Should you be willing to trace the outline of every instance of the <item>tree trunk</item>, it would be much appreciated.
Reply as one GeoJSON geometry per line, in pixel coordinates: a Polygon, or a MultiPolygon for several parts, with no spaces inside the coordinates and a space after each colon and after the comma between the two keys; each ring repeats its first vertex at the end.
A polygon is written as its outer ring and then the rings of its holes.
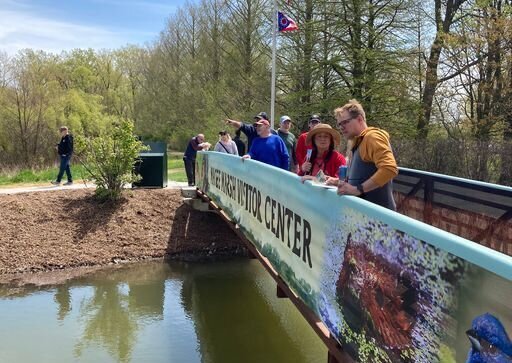
{"type": "Polygon", "coordinates": [[[460,6],[468,0],[448,0],[445,9],[444,20],[441,15],[442,9],[442,0],[435,0],[435,9],[436,35],[430,50],[430,55],[426,66],[425,85],[423,90],[420,119],[417,124],[418,138],[425,139],[428,134],[428,129],[432,112],[432,107],[436,89],[439,82],[438,74],[437,74],[440,56],[445,44],[445,36],[450,33],[450,28],[453,23],[454,17],[460,6]]]}
{"type": "Polygon", "coordinates": [[[363,100],[363,88],[365,83],[364,76],[364,71],[363,67],[364,63],[364,53],[362,37],[362,26],[363,28],[362,9],[361,4],[359,0],[353,0],[353,20],[351,26],[351,41],[353,49],[353,66],[352,70],[353,80],[353,86],[351,92],[353,97],[361,101],[363,100]]]}
{"type": "Polygon", "coordinates": [[[305,105],[311,105],[312,83],[312,60],[314,41],[313,14],[313,0],[306,0],[305,5],[305,26],[304,24],[305,32],[304,55],[303,72],[302,93],[301,102],[305,105]]]}

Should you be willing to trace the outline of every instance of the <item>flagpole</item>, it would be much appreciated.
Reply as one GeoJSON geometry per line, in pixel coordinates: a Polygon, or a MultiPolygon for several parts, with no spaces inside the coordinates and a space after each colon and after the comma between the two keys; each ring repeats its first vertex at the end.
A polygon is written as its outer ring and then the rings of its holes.
{"type": "Polygon", "coordinates": [[[278,13],[277,4],[277,0],[273,0],[273,20],[272,43],[272,57],[271,80],[271,108],[270,106],[271,112],[271,128],[274,128],[275,111],[274,107],[275,105],[276,85],[276,39],[278,27],[278,20],[277,11],[278,13]]]}

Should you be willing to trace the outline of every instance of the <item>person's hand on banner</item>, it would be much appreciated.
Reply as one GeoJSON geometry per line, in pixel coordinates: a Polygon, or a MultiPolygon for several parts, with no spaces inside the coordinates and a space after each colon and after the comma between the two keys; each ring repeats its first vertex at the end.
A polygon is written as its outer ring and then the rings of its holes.
{"type": "Polygon", "coordinates": [[[338,186],[337,194],[342,195],[350,195],[359,196],[362,194],[360,190],[355,186],[352,185],[347,182],[343,181],[340,180],[338,186]]]}
{"type": "Polygon", "coordinates": [[[335,177],[330,177],[328,176],[325,183],[327,185],[338,186],[339,184],[339,179],[335,177]]]}

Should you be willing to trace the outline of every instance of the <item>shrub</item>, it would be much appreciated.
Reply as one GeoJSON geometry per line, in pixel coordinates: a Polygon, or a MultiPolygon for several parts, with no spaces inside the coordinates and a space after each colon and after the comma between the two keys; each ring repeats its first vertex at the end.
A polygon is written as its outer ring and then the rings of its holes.
{"type": "Polygon", "coordinates": [[[86,137],[76,136],[76,153],[77,158],[96,185],[96,195],[102,200],[116,200],[121,197],[123,189],[128,183],[133,183],[141,178],[133,173],[134,162],[137,162],[140,151],[149,149],[136,138],[133,132],[134,128],[133,122],[128,120],[121,120],[113,126],[111,130],[95,137],[86,137]]]}

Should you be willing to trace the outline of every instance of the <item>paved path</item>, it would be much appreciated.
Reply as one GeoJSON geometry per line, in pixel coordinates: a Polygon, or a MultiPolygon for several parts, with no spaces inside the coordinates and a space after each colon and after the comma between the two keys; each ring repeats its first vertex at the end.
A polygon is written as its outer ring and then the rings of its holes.
{"type": "MultiPolygon", "coordinates": [[[[0,188],[0,195],[8,195],[21,193],[34,192],[39,192],[50,191],[71,189],[75,189],[94,188],[96,185],[89,183],[86,184],[77,182],[70,186],[62,186],[46,185],[28,186],[14,187],[0,188]]],[[[168,181],[168,185],[167,188],[172,189],[179,189],[189,185],[185,182],[168,181]]]]}

